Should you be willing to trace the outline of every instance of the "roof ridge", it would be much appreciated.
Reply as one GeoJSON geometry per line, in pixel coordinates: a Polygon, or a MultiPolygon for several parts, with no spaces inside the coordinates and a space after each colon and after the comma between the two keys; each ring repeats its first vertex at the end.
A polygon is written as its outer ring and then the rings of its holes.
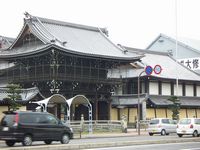
{"type": "MultiPolygon", "coordinates": [[[[86,25],[74,23],[68,22],[57,20],[47,18],[35,16],[30,16],[33,18],[31,18],[34,22],[36,17],[37,18],[43,23],[43,22],[46,23],[58,25],[65,26],[73,27],[78,28],[89,30],[95,31],[99,31],[99,27],[97,27],[86,25]]],[[[107,32],[106,28],[100,28],[102,32],[107,33],[107,32]]]]}
{"type": "MultiPolygon", "coordinates": [[[[176,39],[175,39],[172,37],[162,33],[161,33],[155,38],[156,39],[152,41],[146,49],[148,49],[161,37],[168,39],[175,43],[176,41],[176,39]]],[[[186,44],[179,39],[181,38],[180,36],[177,40],[177,42],[178,44],[184,47],[186,47],[198,53],[200,53],[200,51],[199,50],[195,48],[190,45],[186,44]]],[[[197,40],[195,39],[194,39],[192,40],[197,40]]]]}
{"type": "Polygon", "coordinates": [[[121,48],[112,42],[105,34],[101,29],[102,28],[98,28],[100,32],[100,33],[105,39],[119,50],[123,52],[122,53],[124,52],[125,55],[125,51],[121,48]]]}
{"type": "MultiPolygon", "coordinates": [[[[50,40],[56,40],[61,43],[63,42],[57,37],[50,32],[49,31],[43,24],[40,19],[36,17],[37,20],[46,33],[53,37],[54,38],[50,40]]],[[[44,33],[43,32],[43,34],[44,34],[44,33]]]]}
{"type": "Polygon", "coordinates": [[[142,52],[146,54],[146,53],[150,54],[154,54],[166,56],[170,55],[166,52],[160,52],[151,50],[143,49],[134,48],[126,46],[122,46],[125,48],[130,52],[130,51],[133,52],[142,52]]]}

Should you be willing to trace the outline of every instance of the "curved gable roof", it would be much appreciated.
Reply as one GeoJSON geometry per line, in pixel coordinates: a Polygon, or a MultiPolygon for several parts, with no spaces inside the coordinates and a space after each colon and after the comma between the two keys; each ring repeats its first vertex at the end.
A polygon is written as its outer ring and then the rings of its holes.
{"type": "MultiPolygon", "coordinates": [[[[23,19],[25,20],[24,26],[18,37],[14,43],[10,48],[9,53],[13,53],[11,51],[16,41],[20,39],[20,37],[25,30],[26,26],[30,27],[30,32],[34,35],[46,45],[53,45],[67,52],[82,55],[92,56],[105,58],[131,60],[138,59],[142,57],[141,55],[129,56],[131,55],[126,54],[123,49],[119,47],[110,41],[107,36],[107,30],[103,28],[94,27],[76,24],[70,23],[44,18],[33,16],[29,15],[31,14],[26,14],[27,18],[23,19]]],[[[28,50],[23,50],[23,51],[19,53],[28,53],[28,50]]]]}

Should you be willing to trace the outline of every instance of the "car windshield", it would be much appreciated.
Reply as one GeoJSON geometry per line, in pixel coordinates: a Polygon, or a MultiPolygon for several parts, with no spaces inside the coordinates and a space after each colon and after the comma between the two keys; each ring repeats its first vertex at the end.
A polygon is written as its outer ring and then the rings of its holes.
{"type": "Polygon", "coordinates": [[[180,120],[179,124],[190,124],[191,123],[191,119],[184,119],[180,120]]]}
{"type": "Polygon", "coordinates": [[[149,124],[152,125],[160,123],[159,122],[159,120],[157,119],[155,120],[151,120],[149,124]]]}

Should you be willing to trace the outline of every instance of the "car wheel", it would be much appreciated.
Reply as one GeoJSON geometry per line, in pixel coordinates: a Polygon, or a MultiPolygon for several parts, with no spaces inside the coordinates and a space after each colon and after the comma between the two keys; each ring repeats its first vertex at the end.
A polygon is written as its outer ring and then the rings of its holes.
{"type": "Polygon", "coordinates": [[[31,146],[32,144],[32,137],[29,135],[25,135],[23,141],[22,142],[23,146],[31,146]]]}
{"type": "Polygon", "coordinates": [[[161,135],[164,135],[162,136],[166,135],[166,131],[164,129],[161,131],[161,135]]]}
{"type": "Polygon", "coordinates": [[[196,131],[193,132],[193,137],[198,137],[198,132],[196,131]]]}
{"type": "Polygon", "coordinates": [[[50,140],[45,140],[44,143],[47,144],[51,144],[53,142],[50,140]]]}
{"type": "Polygon", "coordinates": [[[179,138],[180,137],[184,136],[182,134],[178,134],[179,138]]]}
{"type": "Polygon", "coordinates": [[[149,133],[150,136],[153,136],[153,133],[149,133]]]}
{"type": "Polygon", "coordinates": [[[16,141],[9,140],[7,140],[5,141],[6,145],[12,147],[10,146],[14,146],[15,142],[16,141]]]}
{"type": "Polygon", "coordinates": [[[61,143],[64,144],[68,144],[70,140],[69,135],[67,134],[63,134],[61,138],[61,143]]]}

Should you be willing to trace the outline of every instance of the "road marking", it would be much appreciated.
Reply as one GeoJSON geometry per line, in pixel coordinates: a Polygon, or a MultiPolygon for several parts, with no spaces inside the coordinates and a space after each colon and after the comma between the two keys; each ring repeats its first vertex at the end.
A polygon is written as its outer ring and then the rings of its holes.
{"type": "MultiPolygon", "coordinates": [[[[182,143],[166,143],[164,144],[153,144],[139,145],[130,145],[126,146],[112,147],[99,148],[91,149],[83,149],[86,150],[110,150],[112,148],[116,148],[114,149],[118,150],[130,147],[137,148],[138,147],[139,148],[144,147],[144,148],[148,147],[148,148],[157,146],[158,145],[169,145],[167,144],[174,145],[178,145],[182,143]]],[[[181,150],[200,150],[200,148],[189,148],[187,149],[178,149],[181,150]]],[[[186,142],[188,143],[183,143],[186,144],[197,143],[195,142],[186,142]]]]}
{"type": "Polygon", "coordinates": [[[191,148],[189,149],[179,149],[182,150],[200,150],[200,148],[191,148]]]}

